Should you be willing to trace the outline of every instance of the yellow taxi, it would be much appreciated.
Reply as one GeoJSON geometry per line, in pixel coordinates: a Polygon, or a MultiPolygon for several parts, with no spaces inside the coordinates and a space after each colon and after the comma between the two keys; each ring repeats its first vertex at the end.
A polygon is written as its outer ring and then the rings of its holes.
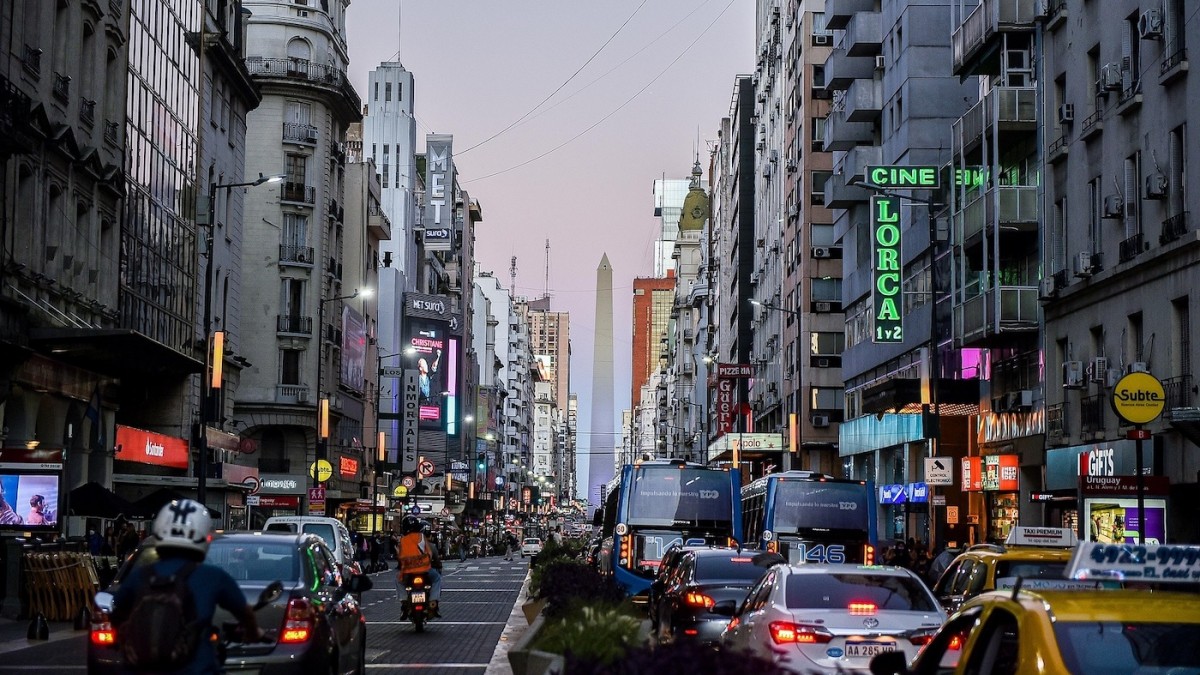
{"type": "Polygon", "coordinates": [[[1025,587],[1041,589],[1072,587],[1078,585],[1065,580],[1064,572],[1078,541],[1074,531],[1064,528],[1028,527],[1014,527],[1004,545],[984,544],[972,546],[955,558],[940,577],[931,590],[947,612],[953,612],[966,600],[987,591],[1010,588],[1018,577],[1022,579],[1025,587]]]}
{"type": "Polygon", "coordinates": [[[935,634],[909,666],[900,651],[876,656],[871,663],[872,675],[963,675],[967,674],[1010,675],[1098,675],[1143,673],[1200,674],[1200,594],[1173,590],[1158,590],[1177,580],[1194,585],[1200,578],[1200,547],[1176,546],[1150,546],[1086,543],[1079,546],[1067,570],[1070,577],[1097,585],[1115,580],[1144,589],[1028,590],[1018,581],[1011,590],[988,592],[968,600],[935,634]],[[1132,562],[1141,548],[1141,562],[1132,562]]]}

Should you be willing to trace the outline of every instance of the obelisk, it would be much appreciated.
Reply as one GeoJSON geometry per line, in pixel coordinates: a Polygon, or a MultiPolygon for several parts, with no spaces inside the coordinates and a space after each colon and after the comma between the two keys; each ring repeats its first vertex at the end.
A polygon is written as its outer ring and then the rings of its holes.
{"type": "Polygon", "coordinates": [[[595,325],[590,420],[590,445],[588,467],[588,491],[586,497],[589,503],[588,516],[592,515],[596,508],[603,506],[601,499],[602,486],[606,485],[614,476],[615,447],[614,374],[613,339],[613,295],[612,268],[606,253],[602,257],[596,273],[595,325]]]}

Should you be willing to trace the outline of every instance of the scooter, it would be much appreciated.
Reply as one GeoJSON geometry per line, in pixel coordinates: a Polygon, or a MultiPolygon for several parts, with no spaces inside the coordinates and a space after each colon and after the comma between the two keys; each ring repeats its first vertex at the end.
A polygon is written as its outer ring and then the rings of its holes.
{"type": "Polygon", "coordinates": [[[432,579],[426,573],[408,573],[403,575],[402,580],[406,593],[405,597],[402,602],[403,616],[407,616],[414,624],[415,632],[423,632],[425,624],[431,617],[430,594],[432,587],[432,579]]]}

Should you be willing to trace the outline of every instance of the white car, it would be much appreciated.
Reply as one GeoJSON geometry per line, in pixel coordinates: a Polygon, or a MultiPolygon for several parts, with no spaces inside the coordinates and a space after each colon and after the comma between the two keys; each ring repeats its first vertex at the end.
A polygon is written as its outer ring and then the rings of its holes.
{"type": "Polygon", "coordinates": [[[910,661],[946,620],[946,615],[920,578],[904,568],[839,564],[775,565],[749,592],[746,599],[736,607],[733,601],[720,602],[714,609],[732,617],[722,636],[722,645],[732,649],[746,649],[796,673],[827,672],[867,672],[872,656],[885,651],[902,651],[910,661]]]}
{"type": "Polygon", "coordinates": [[[521,553],[522,557],[529,555],[535,555],[541,552],[543,546],[542,539],[534,537],[524,538],[521,548],[521,553]]]}

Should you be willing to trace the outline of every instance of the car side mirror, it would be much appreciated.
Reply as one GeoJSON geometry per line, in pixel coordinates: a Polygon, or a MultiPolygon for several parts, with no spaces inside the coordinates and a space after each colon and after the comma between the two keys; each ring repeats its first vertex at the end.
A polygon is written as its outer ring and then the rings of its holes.
{"type": "Polygon", "coordinates": [[[738,604],[737,600],[723,600],[714,604],[711,611],[716,614],[724,616],[732,617],[736,612],[738,604]]]}
{"type": "Polygon", "coordinates": [[[893,651],[883,652],[873,657],[869,663],[869,670],[872,675],[908,675],[906,658],[904,651],[893,651]]]}
{"type": "Polygon", "coordinates": [[[350,576],[346,582],[346,587],[349,592],[353,594],[360,594],[373,588],[373,581],[366,575],[360,574],[350,576]]]}

